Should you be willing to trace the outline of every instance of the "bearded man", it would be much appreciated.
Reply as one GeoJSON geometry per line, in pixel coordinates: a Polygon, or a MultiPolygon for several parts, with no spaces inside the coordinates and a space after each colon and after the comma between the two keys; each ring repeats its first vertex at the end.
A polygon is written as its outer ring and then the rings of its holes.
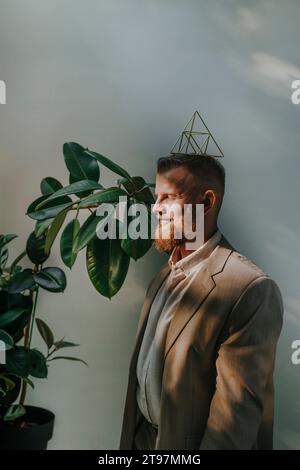
{"type": "MultiPolygon", "coordinates": [[[[159,221],[156,231],[155,245],[158,250],[170,253],[169,258],[149,285],[140,316],[129,369],[129,376],[119,449],[168,449],[272,449],[273,443],[274,390],[273,381],[276,347],[282,326],[283,312],[282,298],[277,284],[259,267],[236,250],[223,235],[217,225],[225,188],[225,170],[216,158],[206,155],[201,156],[173,154],[158,159],[155,192],[157,198],[153,210],[159,221]],[[191,242],[183,233],[181,238],[174,237],[182,225],[185,204],[202,205],[204,214],[204,236],[196,238],[191,249],[191,242]]],[[[192,217],[192,228],[196,224],[192,217]]]]}

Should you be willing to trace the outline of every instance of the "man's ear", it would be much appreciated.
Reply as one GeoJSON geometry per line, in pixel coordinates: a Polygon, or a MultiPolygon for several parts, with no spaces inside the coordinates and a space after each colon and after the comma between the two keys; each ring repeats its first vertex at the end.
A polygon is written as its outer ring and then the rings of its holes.
{"type": "Polygon", "coordinates": [[[214,191],[212,190],[206,190],[203,196],[204,212],[205,213],[209,212],[215,205],[216,203],[216,195],[214,191]]]}

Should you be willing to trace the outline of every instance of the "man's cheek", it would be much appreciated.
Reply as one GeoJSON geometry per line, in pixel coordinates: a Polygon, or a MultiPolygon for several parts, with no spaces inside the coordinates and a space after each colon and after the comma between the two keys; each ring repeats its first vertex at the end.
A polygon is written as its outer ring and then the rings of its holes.
{"type": "Polygon", "coordinates": [[[181,204],[177,202],[170,202],[170,203],[166,205],[166,213],[170,220],[174,219],[178,219],[182,217],[183,213],[183,208],[181,204]]]}
{"type": "Polygon", "coordinates": [[[183,221],[182,217],[177,217],[179,218],[174,219],[174,221],[172,225],[173,233],[174,238],[179,239],[183,238],[182,237],[183,227],[183,221]]]}

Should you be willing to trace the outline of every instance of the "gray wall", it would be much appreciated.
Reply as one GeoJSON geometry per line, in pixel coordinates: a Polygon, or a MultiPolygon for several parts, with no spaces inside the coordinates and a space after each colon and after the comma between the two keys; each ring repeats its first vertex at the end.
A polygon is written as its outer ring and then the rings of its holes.
{"type": "MultiPolygon", "coordinates": [[[[39,193],[39,183],[43,176],[53,176],[67,183],[61,149],[64,142],[74,140],[115,159],[133,174],[141,174],[154,182],[156,158],[170,150],[179,133],[194,110],[199,109],[224,150],[227,173],[227,189],[220,226],[228,239],[272,276],[281,287],[285,305],[285,323],[278,350],[276,374],[276,410],[275,443],[277,448],[300,448],[300,368],[291,364],[291,341],[300,338],[299,309],[299,139],[300,106],[291,104],[291,79],[300,77],[299,48],[299,2],[274,0],[250,1],[109,0],[0,0],[0,78],[7,83],[7,105],[0,105],[1,207],[1,232],[15,232],[21,236],[14,244],[16,254],[22,249],[33,224],[24,214],[27,206],[39,193]]],[[[53,362],[47,381],[36,380],[36,387],[29,397],[30,402],[53,409],[57,416],[55,434],[49,448],[54,449],[78,449],[117,448],[127,381],[127,369],[140,308],[147,284],[164,259],[154,250],[138,263],[132,262],[129,275],[120,293],[111,300],[103,299],[89,284],[82,255],[68,276],[68,288],[64,294],[45,294],[40,297],[38,312],[57,333],[82,344],[77,353],[89,363],[89,367],[75,363],[53,362]]],[[[55,244],[50,264],[61,264],[58,248],[55,244]]],[[[104,172],[104,184],[108,183],[109,175],[104,172]]],[[[41,345],[37,333],[34,338],[37,345],[41,345]]]]}

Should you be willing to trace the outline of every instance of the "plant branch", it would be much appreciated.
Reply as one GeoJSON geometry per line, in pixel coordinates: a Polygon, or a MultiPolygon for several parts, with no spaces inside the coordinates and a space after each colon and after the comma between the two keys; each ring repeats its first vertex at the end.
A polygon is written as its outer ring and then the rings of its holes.
{"type": "Polygon", "coordinates": [[[31,316],[30,327],[29,340],[27,346],[30,347],[32,338],[34,324],[35,318],[36,309],[38,296],[39,290],[39,286],[36,290],[34,301],[34,302],[33,308],[31,316]]]}
{"type": "MultiPolygon", "coordinates": [[[[39,289],[38,287],[35,293],[33,306],[31,314],[29,323],[26,326],[24,332],[24,347],[30,347],[32,336],[33,328],[35,317],[36,308],[39,289]]],[[[23,406],[25,401],[27,390],[27,382],[24,380],[22,380],[21,392],[20,397],[19,404],[23,406]]],[[[36,264],[34,267],[34,271],[38,271],[38,267],[36,264]]],[[[33,291],[31,291],[31,299],[33,299],[33,295],[34,295],[33,291]]]]}
{"type": "MultiPolygon", "coordinates": [[[[25,401],[27,390],[27,382],[24,380],[22,380],[21,388],[21,392],[20,397],[19,404],[23,406],[25,401]]],[[[28,347],[29,339],[29,334],[31,322],[31,318],[30,316],[30,321],[26,326],[24,330],[24,347],[28,347]]],[[[31,300],[33,297],[33,293],[31,290],[31,300]]]]}
{"type": "Polygon", "coordinates": [[[95,205],[90,205],[85,207],[79,208],[75,207],[71,207],[70,210],[77,210],[75,211],[85,209],[95,208],[99,207],[99,204],[93,204],[95,205]]]}
{"type": "MultiPolygon", "coordinates": [[[[49,357],[54,353],[60,349],[55,346],[54,347],[52,350],[53,351],[48,351],[48,353],[46,357],[47,361],[49,357]]],[[[64,341],[65,337],[65,336],[59,341],[60,342],[64,341]]]]}
{"type": "Polygon", "coordinates": [[[13,262],[10,267],[10,272],[12,272],[14,268],[22,258],[26,255],[26,251],[23,251],[13,262]]]}

